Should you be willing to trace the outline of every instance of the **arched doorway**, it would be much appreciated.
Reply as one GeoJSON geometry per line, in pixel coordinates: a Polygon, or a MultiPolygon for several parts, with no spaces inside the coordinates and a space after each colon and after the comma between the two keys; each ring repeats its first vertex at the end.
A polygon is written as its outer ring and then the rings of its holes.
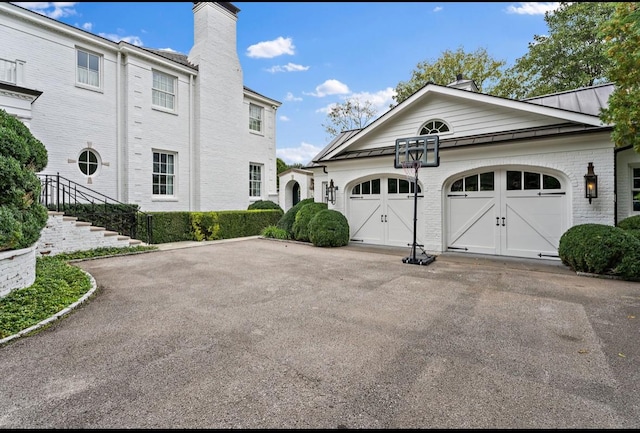
{"type": "Polygon", "coordinates": [[[300,186],[298,182],[295,182],[292,187],[292,206],[295,206],[300,200],[300,186]]]}

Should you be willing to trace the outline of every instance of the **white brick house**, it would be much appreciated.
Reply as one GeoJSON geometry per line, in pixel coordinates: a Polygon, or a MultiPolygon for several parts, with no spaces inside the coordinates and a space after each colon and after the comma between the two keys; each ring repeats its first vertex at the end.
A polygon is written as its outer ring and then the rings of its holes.
{"type": "MultiPolygon", "coordinates": [[[[557,260],[557,249],[561,235],[572,226],[585,223],[615,224],[626,217],[640,213],[640,201],[633,199],[640,190],[640,156],[630,147],[616,149],[610,137],[612,125],[603,125],[598,116],[601,107],[606,104],[614,85],[608,84],[521,101],[506,99],[479,93],[473,81],[459,79],[446,87],[430,83],[363,129],[343,132],[324,148],[304,170],[313,173],[315,186],[335,184],[335,201],[328,206],[341,212],[349,219],[351,242],[395,246],[413,246],[413,225],[414,195],[404,169],[394,168],[395,140],[426,135],[438,135],[440,164],[436,167],[423,167],[418,171],[417,241],[428,253],[463,252],[557,260]],[[590,162],[597,177],[597,198],[586,199],[585,179],[590,162]]],[[[327,201],[326,187],[319,187],[312,192],[315,201],[327,201]]],[[[284,193],[292,190],[288,177],[279,179],[284,193]]]]}
{"type": "Polygon", "coordinates": [[[42,174],[58,174],[119,201],[139,205],[142,211],[214,210],[243,210],[254,200],[278,200],[276,185],[276,112],[281,103],[245,87],[236,47],[236,26],[239,9],[230,3],[194,2],[194,45],[189,54],[179,54],[138,47],[124,42],[116,43],[9,3],[0,4],[0,108],[20,118],[47,148],[49,162],[42,174]]]}

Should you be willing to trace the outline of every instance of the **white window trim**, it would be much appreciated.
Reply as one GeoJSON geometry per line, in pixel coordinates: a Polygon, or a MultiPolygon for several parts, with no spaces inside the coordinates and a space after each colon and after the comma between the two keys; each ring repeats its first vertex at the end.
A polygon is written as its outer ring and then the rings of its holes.
{"type": "Polygon", "coordinates": [[[76,45],[74,52],[75,76],[75,86],[81,88],[85,89],[99,92],[103,93],[104,73],[104,56],[96,52],[77,46],[76,45]],[[99,70],[98,72],[99,86],[93,86],[89,84],[83,83],[79,81],[78,66],[78,52],[81,52],[98,57],[98,66],[99,70]]]}
{"type": "Polygon", "coordinates": [[[164,150],[157,149],[153,149],[151,154],[152,158],[152,173],[151,171],[152,179],[151,188],[152,201],[177,201],[178,175],[177,177],[178,169],[178,155],[176,152],[164,150]],[[164,154],[173,156],[173,174],[172,172],[173,180],[173,189],[172,194],[153,194],[153,177],[156,173],[153,169],[153,157],[155,153],[164,154]]]}
{"type": "Polygon", "coordinates": [[[176,76],[157,69],[152,69],[151,101],[151,105],[152,109],[172,114],[177,114],[178,108],[178,78],[176,76]],[[154,86],[153,73],[157,73],[173,80],[173,109],[165,107],[161,105],[155,105],[153,101],[153,96],[155,91],[156,91],[171,95],[171,93],[155,88],[154,86]]]}
{"type": "Polygon", "coordinates": [[[249,131],[254,134],[263,135],[264,135],[265,110],[266,109],[262,106],[254,103],[250,103],[249,106],[249,131]],[[251,108],[253,107],[257,107],[260,111],[260,130],[256,130],[251,128],[251,123],[253,118],[254,119],[251,115],[251,108]]]}
{"type": "Polygon", "coordinates": [[[634,169],[640,169],[640,165],[636,164],[630,164],[629,167],[629,184],[628,184],[630,188],[627,196],[627,200],[629,200],[629,211],[630,215],[635,215],[640,214],[640,211],[634,210],[633,198],[634,194],[633,193],[636,189],[640,193],[640,189],[634,188],[634,172],[633,174],[634,169]]]}

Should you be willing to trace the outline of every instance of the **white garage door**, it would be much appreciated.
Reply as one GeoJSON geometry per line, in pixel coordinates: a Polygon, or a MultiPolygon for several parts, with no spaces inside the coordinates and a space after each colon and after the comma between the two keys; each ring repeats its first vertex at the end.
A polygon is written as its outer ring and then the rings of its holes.
{"type": "MultiPolygon", "coordinates": [[[[350,226],[351,241],[371,244],[395,246],[407,246],[413,244],[414,188],[414,184],[402,178],[390,177],[379,177],[361,182],[351,188],[348,206],[348,218],[350,226]]],[[[420,226],[421,215],[418,213],[418,231],[416,235],[416,242],[421,245],[423,236],[420,226]]],[[[421,190],[418,185],[418,206],[419,210],[422,202],[421,190]]]]}
{"type": "Polygon", "coordinates": [[[455,180],[448,189],[446,212],[446,232],[447,250],[533,258],[558,258],[557,251],[560,238],[567,228],[567,206],[566,189],[558,177],[542,172],[513,169],[498,170],[473,173],[455,180]]]}

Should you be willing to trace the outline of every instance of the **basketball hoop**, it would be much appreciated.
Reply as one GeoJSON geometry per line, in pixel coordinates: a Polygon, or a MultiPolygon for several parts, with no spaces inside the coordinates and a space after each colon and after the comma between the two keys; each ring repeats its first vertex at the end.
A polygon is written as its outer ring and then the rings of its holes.
{"type": "Polygon", "coordinates": [[[402,168],[406,178],[410,184],[413,184],[414,203],[413,220],[413,244],[407,244],[411,246],[411,254],[403,259],[403,263],[426,265],[434,261],[436,256],[427,254],[422,245],[417,243],[416,235],[417,227],[418,172],[421,167],[439,167],[439,137],[436,135],[431,136],[427,135],[421,136],[397,139],[395,145],[395,151],[394,168],[398,169],[402,168]],[[418,257],[415,252],[419,247],[422,251],[422,255],[418,257]]]}

